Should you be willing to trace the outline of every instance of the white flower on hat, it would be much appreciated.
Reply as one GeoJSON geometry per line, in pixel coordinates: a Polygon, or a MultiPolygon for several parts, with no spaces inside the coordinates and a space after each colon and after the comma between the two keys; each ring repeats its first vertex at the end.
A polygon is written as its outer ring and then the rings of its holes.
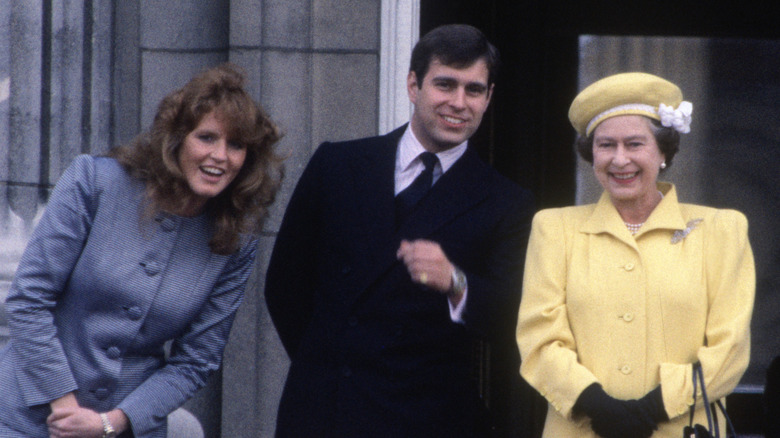
{"type": "Polygon", "coordinates": [[[676,110],[675,109],[662,103],[659,105],[658,114],[661,120],[661,124],[666,127],[671,127],[680,133],[685,134],[690,132],[690,126],[692,119],[692,103],[687,101],[682,101],[676,110]]]}

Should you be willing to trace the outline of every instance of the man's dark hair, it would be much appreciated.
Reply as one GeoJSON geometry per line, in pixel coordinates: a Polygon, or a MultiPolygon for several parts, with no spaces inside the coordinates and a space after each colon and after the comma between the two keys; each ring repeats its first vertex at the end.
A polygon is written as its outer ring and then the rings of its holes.
{"type": "Polygon", "coordinates": [[[481,31],[474,27],[463,24],[452,24],[437,27],[422,37],[415,46],[412,52],[410,68],[416,75],[418,87],[422,87],[424,77],[428,70],[431,63],[434,59],[449,67],[460,68],[466,68],[481,59],[486,62],[488,70],[488,88],[495,82],[500,61],[499,52],[487,39],[481,31]]]}

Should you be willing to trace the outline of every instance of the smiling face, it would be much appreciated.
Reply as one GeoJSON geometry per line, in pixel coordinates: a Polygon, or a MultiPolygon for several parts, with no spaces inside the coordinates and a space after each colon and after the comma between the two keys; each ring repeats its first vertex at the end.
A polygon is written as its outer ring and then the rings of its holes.
{"type": "Polygon", "coordinates": [[[196,128],[186,136],[179,151],[178,156],[179,165],[186,180],[195,197],[195,201],[188,208],[190,214],[196,214],[200,212],[207,201],[221,193],[236,178],[244,163],[247,151],[245,147],[230,140],[222,122],[218,118],[213,110],[204,116],[196,128]]]}
{"type": "Polygon", "coordinates": [[[469,139],[477,129],[488,106],[492,92],[492,86],[488,87],[488,67],[483,59],[478,60],[466,68],[456,68],[447,66],[433,59],[420,87],[418,79],[413,71],[409,73],[407,80],[407,89],[410,100],[415,106],[411,121],[412,131],[426,150],[436,153],[449,149],[469,139]]]}
{"type": "Polygon", "coordinates": [[[593,138],[593,167],[597,179],[608,193],[616,206],[655,206],[658,198],[656,183],[660,167],[665,157],[661,152],[651,129],[649,119],[636,115],[624,115],[610,118],[602,122],[595,128],[593,138]]]}

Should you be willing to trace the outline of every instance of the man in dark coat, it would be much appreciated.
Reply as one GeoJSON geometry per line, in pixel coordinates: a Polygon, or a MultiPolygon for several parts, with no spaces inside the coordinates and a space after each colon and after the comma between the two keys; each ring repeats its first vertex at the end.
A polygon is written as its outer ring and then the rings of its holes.
{"type": "Polygon", "coordinates": [[[303,173],[289,204],[277,238],[266,279],[265,293],[269,310],[291,363],[276,422],[278,437],[485,437],[491,423],[479,384],[475,345],[490,345],[493,361],[501,363],[509,376],[518,376],[519,358],[514,336],[521,289],[522,267],[532,207],[530,195],[482,162],[466,143],[478,127],[492,95],[499,54],[479,30],[462,24],[437,27],[418,42],[413,52],[407,87],[414,110],[410,123],[384,136],[320,145],[303,173]]]}

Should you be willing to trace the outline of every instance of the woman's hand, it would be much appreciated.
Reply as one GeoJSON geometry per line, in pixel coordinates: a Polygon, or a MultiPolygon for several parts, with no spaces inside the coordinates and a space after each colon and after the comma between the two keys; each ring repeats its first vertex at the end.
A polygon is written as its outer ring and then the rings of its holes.
{"type": "MultiPolygon", "coordinates": [[[[102,438],[104,430],[103,423],[99,413],[90,409],[80,407],[74,393],[69,393],[51,402],[52,413],[47,419],[50,438],[102,438]]],[[[118,435],[130,427],[129,420],[123,411],[115,409],[107,413],[110,423],[118,435]]]]}
{"type": "Polygon", "coordinates": [[[55,408],[52,402],[53,412],[47,419],[47,424],[50,438],[100,438],[103,434],[103,425],[99,414],[92,410],[80,407],[76,403],[75,407],[68,405],[55,408]]]}
{"type": "Polygon", "coordinates": [[[638,400],[619,400],[608,395],[598,383],[594,383],[583,391],[575,404],[574,411],[583,413],[591,418],[591,426],[594,432],[604,438],[623,438],[627,437],[646,438],[650,437],[657,428],[657,423],[641,409],[638,400]]]}

